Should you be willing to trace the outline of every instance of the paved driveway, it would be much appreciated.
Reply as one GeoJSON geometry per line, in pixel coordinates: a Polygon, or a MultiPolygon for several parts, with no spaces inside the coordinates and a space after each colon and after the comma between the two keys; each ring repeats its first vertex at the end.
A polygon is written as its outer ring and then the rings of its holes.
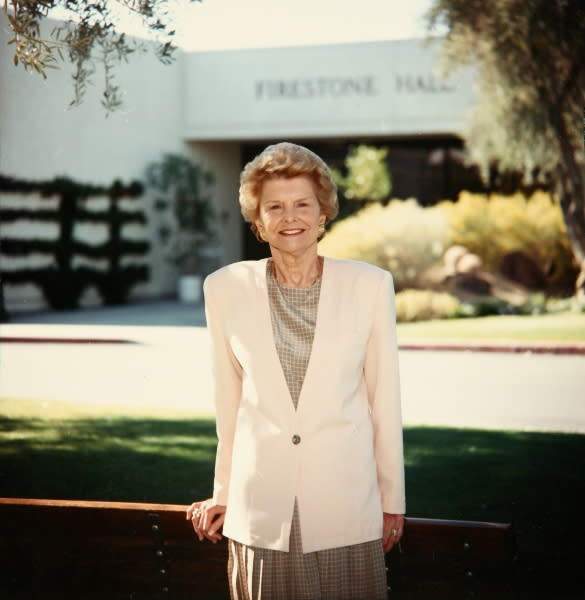
{"type": "MultiPolygon", "coordinates": [[[[210,368],[207,350],[208,343],[207,330],[203,327],[80,325],[13,324],[2,326],[1,336],[90,338],[133,343],[5,343],[0,350],[0,398],[54,400],[117,407],[141,405],[147,411],[183,411],[187,414],[212,413],[210,368]]],[[[410,350],[400,352],[404,424],[417,424],[506,429],[585,432],[585,355],[516,354],[469,352],[435,352],[410,350]]]]}

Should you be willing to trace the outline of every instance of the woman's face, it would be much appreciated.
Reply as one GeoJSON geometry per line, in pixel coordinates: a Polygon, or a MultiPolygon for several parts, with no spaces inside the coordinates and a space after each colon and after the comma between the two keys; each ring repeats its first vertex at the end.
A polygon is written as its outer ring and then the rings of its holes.
{"type": "Polygon", "coordinates": [[[319,225],[325,223],[326,217],[321,211],[312,180],[306,175],[289,178],[280,177],[266,180],[262,187],[259,206],[259,215],[255,223],[258,229],[264,231],[271,248],[287,253],[298,253],[312,246],[316,246],[319,225]]]}

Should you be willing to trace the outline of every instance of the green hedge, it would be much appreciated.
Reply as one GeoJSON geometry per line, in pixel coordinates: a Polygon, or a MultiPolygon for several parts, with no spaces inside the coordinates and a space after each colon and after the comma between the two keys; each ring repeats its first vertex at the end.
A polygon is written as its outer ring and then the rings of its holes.
{"type": "Polygon", "coordinates": [[[123,259],[129,255],[142,260],[149,250],[150,244],[145,240],[125,240],[122,235],[122,229],[127,223],[146,224],[146,216],[139,204],[143,189],[143,185],[136,181],[126,185],[116,179],[110,186],[98,186],[76,182],[67,178],[60,177],[47,181],[29,181],[0,176],[0,192],[15,194],[37,194],[53,206],[57,198],[56,207],[37,209],[14,207],[0,207],[0,220],[4,223],[15,223],[22,221],[57,224],[58,234],[55,239],[10,237],[5,235],[1,238],[0,257],[25,257],[38,253],[52,256],[53,265],[45,268],[1,269],[2,283],[33,283],[40,287],[46,300],[53,309],[69,309],[76,308],[85,289],[92,285],[96,287],[105,304],[115,304],[125,302],[133,286],[149,279],[149,270],[146,264],[122,266],[123,259]],[[77,223],[104,223],[108,231],[108,239],[105,243],[94,245],[74,238],[74,228],[77,223]],[[89,259],[106,259],[108,267],[105,271],[87,266],[75,268],[72,263],[75,257],[83,257],[89,259]],[[82,203],[90,197],[104,196],[109,198],[108,208],[100,211],[88,211],[82,203]],[[120,205],[122,198],[138,205],[138,209],[128,210],[120,205]]]}

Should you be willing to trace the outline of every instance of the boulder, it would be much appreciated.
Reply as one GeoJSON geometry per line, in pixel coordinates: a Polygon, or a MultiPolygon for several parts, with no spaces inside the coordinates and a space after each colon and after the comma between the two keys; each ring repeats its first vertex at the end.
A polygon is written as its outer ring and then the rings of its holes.
{"type": "Polygon", "coordinates": [[[531,290],[541,290],[546,289],[547,285],[546,277],[536,262],[522,251],[515,251],[507,254],[503,257],[500,266],[500,273],[505,277],[531,290]]]}
{"type": "Polygon", "coordinates": [[[483,269],[483,264],[482,260],[477,254],[468,253],[463,255],[456,261],[455,268],[456,273],[460,274],[473,275],[478,275],[482,273],[483,269]]]}
{"type": "Polygon", "coordinates": [[[454,245],[447,249],[444,254],[443,258],[443,262],[448,273],[452,274],[456,273],[456,266],[458,261],[465,255],[470,252],[464,246],[458,245],[454,245]]]}

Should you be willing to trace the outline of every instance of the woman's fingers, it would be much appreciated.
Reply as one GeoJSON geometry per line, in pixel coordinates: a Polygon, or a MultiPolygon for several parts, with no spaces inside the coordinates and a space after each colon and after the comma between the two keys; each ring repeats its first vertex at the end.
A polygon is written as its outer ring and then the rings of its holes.
{"type": "Polygon", "coordinates": [[[199,502],[193,502],[188,508],[186,512],[186,520],[192,520],[197,510],[199,510],[199,506],[203,503],[199,502]]]}
{"type": "Polygon", "coordinates": [[[202,502],[196,502],[190,505],[187,510],[186,515],[187,520],[191,520],[194,530],[200,541],[206,538],[215,543],[223,538],[219,531],[222,526],[225,519],[225,513],[226,507],[214,504],[213,499],[209,499],[202,502]]]}
{"type": "Polygon", "coordinates": [[[394,544],[398,543],[402,536],[404,525],[404,515],[384,513],[383,518],[383,535],[382,539],[384,552],[388,552],[392,548],[394,544]]]}
{"type": "Polygon", "coordinates": [[[402,538],[404,529],[404,517],[403,515],[399,515],[398,531],[398,535],[397,536],[399,541],[402,538]]]}
{"type": "Polygon", "coordinates": [[[188,508],[186,514],[186,519],[191,521],[194,530],[200,541],[204,540],[204,536],[200,526],[203,514],[202,506],[205,502],[193,502],[188,508]]]}
{"type": "Polygon", "coordinates": [[[225,519],[225,507],[223,506],[213,505],[205,509],[202,514],[202,518],[200,522],[200,527],[205,537],[214,543],[223,538],[219,531],[222,526],[225,519]]]}
{"type": "Polygon", "coordinates": [[[206,537],[215,543],[223,538],[223,537],[219,531],[223,525],[225,518],[225,512],[216,512],[214,516],[209,518],[209,524],[207,524],[206,533],[206,537]]]}
{"type": "Polygon", "coordinates": [[[383,544],[383,549],[386,554],[391,548],[393,544],[392,543],[390,531],[391,530],[386,527],[384,527],[383,532],[383,536],[382,540],[383,544]]]}

